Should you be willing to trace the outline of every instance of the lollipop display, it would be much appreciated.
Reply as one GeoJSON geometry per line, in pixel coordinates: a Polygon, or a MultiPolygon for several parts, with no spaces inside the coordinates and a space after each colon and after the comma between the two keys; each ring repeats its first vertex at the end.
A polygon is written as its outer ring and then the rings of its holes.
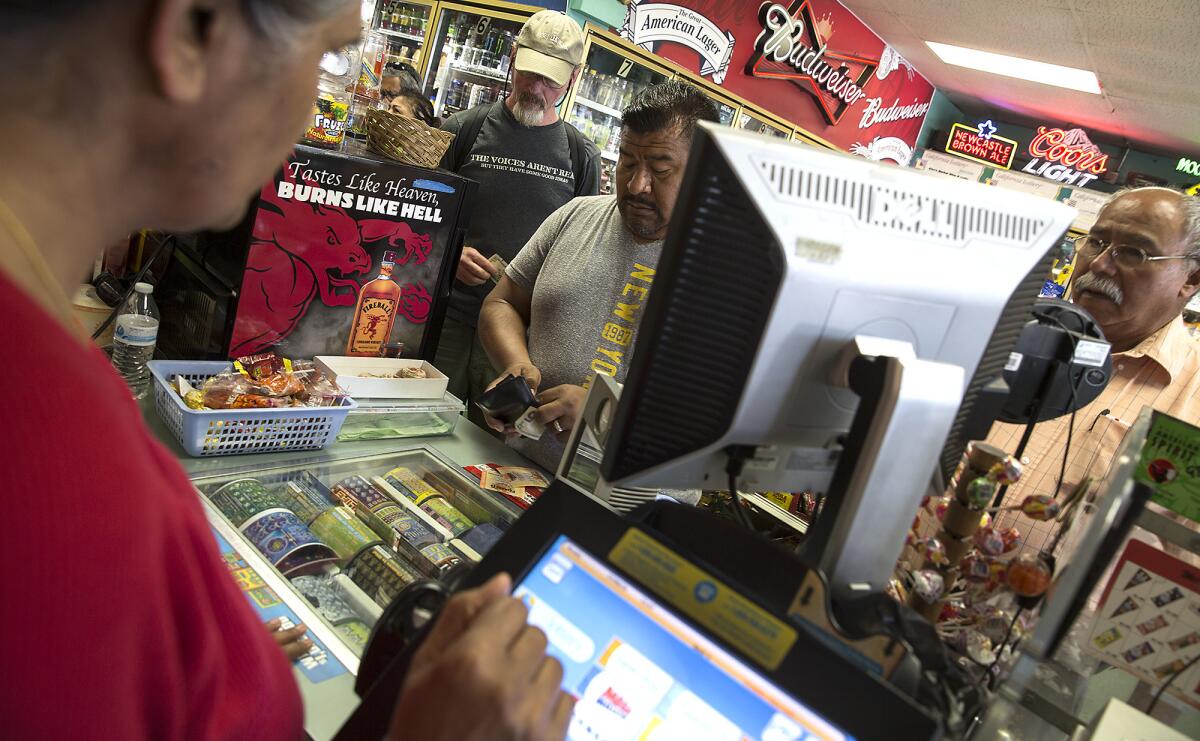
{"type": "Polygon", "coordinates": [[[973,541],[975,546],[984,554],[990,556],[998,556],[1004,553],[1007,549],[1005,538],[993,528],[989,527],[984,527],[976,531],[973,541]]]}
{"type": "Polygon", "coordinates": [[[967,486],[965,500],[968,507],[972,509],[983,509],[991,502],[996,490],[996,485],[994,481],[985,476],[973,479],[967,486]]]}
{"type": "Polygon", "coordinates": [[[969,555],[960,563],[960,570],[963,578],[970,582],[979,584],[988,581],[991,575],[990,563],[980,555],[969,555]]]}
{"type": "Polygon", "coordinates": [[[1011,456],[1006,456],[1003,461],[995,464],[988,470],[988,478],[1000,485],[1008,486],[1013,484],[1020,480],[1022,472],[1022,466],[1016,459],[1011,456]]]}
{"type": "Polygon", "coordinates": [[[975,672],[995,677],[995,668],[1021,634],[1018,617],[1026,610],[1032,609],[1051,584],[1053,569],[1046,559],[1034,554],[1020,554],[1023,533],[995,513],[1019,511],[1032,520],[1059,524],[1072,501],[1061,502],[1045,494],[1031,494],[1019,500],[1021,504],[994,507],[1003,488],[1018,484],[1022,477],[1022,465],[1016,458],[987,443],[973,442],[968,447],[965,466],[960,470],[945,497],[924,497],[906,541],[907,549],[898,565],[895,595],[907,598],[907,604],[936,626],[940,637],[958,651],[958,659],[975,672]],[[937,518],[935,534],[930,535],[929,514],[937,518]],[[909,585],[907,595],[901,584],[909,585]]]}
{"type": "Polygon", "coordinates": [[[1009,628],[1014,618],[1005,610],[993,609],[980,623],[979,631],[995,644],[1000,644],[1004,642],[1009,633],[1009,628]]]}
{"type": "Polygon", "coordinates": [[[949,502],[944,500],[939,502],[935,505],[934,512],[935,516],[939,521],[944,519],[949,508],[949,502]]]}
{"type": "Polygon", "coordinates": [[[945,583],[942,574],[934,570],[928,569],[922,569],[913,573],[913,593],[928,604],[937,603],[944,591],[945,583]]]}
{"type": "Polygon", "coordinates": [[[1031,519],[1039,521],[1051,521],[1057,519],[1062,510],[1061,504],[1051,496],[1043,494],[1028,495],[1019,505],[994,508],[989,512],[1014,511],[1020,511],[1031,519]]]}
{"type": "Polygon", "coordinates": [[[995,660],[996,656],[993,650],[993,643],[989,638],[978,631],[973,629],[963,630],[959,635],[956,647],[964,654],[977,663],[986,665],[991,663],[995,660]]]}
{"type": "Polygon", "coordinates": [[[916,546],[916,550],[926,558],[927,562],[939,566],[945,566],[949,564],[946,548],[938,538],[934,537],[930,537],[917,542],[916,546]]]}
{"type": "Polygon", "coordinates": [[[1029,518],[1040,521],[1048,521],[1056,519],[1061,511],[1061,505],[1053,498],[1047,495],[1031,495],[1024,500],[1021,506],[1022,512],[1029,518]]]}
{"type": "Polygon", "coordinates": [[[1017,557],[1008,567],[1006,574],[1006,579],[1009,586],[1018,596],[1031,598],[1039,597],[1047,591],[1052,578],[1052,571],[1049,564],[1039,554],[1025,553],[1017,557]]]}

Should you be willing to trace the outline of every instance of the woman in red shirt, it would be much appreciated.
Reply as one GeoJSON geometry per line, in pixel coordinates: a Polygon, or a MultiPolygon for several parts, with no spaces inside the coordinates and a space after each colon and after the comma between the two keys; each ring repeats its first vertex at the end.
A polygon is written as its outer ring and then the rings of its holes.
{"type": "MultiPolygon", "coordinates": [[[[5,360],[0,365],[0,448],[4,456],[0,485],[8,523],[0,543],[4,594],[0,625],[0,728],[12,738],[302,738],[300,699],[286,660],[227,573],[188,478],[145,428],[127,390],[100,353],[79,334],[66,297],[104,246],[143,226],[182,232],[237,224],[251,196],[285,158],[310,109],[320,55],[358,39],[358,0],[0,0],[0,100],[4,101],[0,159],[0,312],[5,360]]],[[[571,700],[559,690],[561,667],[545,655],[545,636],[526,625],[524,607],[508,596],[508,580],[504,577],[452,599],[416,656],[398,701],[392,736],[417,739],[562,738],[571,712],[571,700]]]]}

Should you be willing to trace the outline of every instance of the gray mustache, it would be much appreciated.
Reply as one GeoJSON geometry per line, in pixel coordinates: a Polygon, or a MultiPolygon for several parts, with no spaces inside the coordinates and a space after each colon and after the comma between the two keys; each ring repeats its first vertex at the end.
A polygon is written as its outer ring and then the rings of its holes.
{"type": "Polygon", "coordinates": [[[1075,284],[1075,291],[1086,290],[1103,294],[1119,306],[1123,303],[1123,293],[1119,285],[1111,279],[1098,276],[1091,273],[1086,273],[1078,277],[1075,284]]]}

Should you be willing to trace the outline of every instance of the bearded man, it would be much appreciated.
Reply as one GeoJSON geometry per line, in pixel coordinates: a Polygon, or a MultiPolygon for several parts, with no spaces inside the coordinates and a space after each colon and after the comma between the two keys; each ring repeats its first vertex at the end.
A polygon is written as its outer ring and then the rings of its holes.
{"type": "MultiPolygon", "coordinates": [[[[599,190],[599,150],[574,127],[560,119],[555,107],[580,74],[584,41],[579,26],[563,13],[547,10],[534,14],[517,34],[511,90],[507,98],[450,116],[441,127],[457,136],[441,165],[479,182],[479,192],[457,272],[457,276],[435,360],[436,366],[450,378],[450,391],[468,403],[478,396],[496,375],[475,334],[482,302],[506,263],[512,260],[546,218],[574,197],[596,195],[599,190]],[[503,262],[488,259],[498,254],[503,262]]],[[[473,404],[469,404],[473,420],[481,423],[473,404]]]]}

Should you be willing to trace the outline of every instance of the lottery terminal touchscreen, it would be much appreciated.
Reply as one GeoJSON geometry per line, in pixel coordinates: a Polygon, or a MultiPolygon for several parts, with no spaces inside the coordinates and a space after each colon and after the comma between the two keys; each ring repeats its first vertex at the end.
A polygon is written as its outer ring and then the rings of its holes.
{"type": "Polygon", "coordinates": [[[550,653],[563,663],[563,689],[578,699],[567,736],[574,741],[606,741],[680,739],[735,741],[758,739],[765,741],[839,741],[852,739],[819,714],[794,699],[618,575],[567,537],[560,536],[517,586],[514,593],[529,606],[529,622],[547,633],[550,653]]]}

